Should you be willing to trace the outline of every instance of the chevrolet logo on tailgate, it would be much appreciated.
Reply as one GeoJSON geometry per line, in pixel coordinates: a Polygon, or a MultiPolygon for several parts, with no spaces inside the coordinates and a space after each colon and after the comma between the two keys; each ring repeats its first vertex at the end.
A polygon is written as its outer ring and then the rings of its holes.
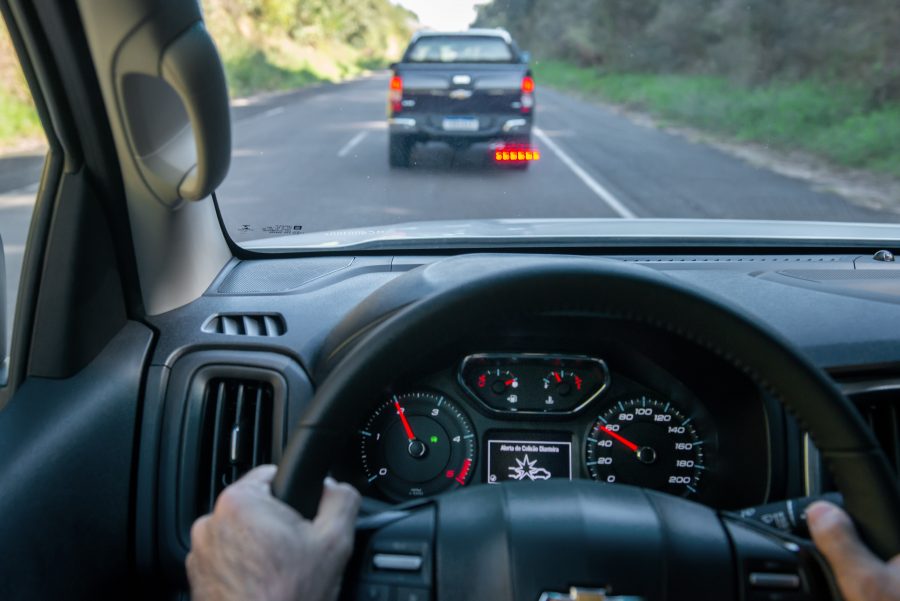
{"type": "Polygon", "coordinates": [[[643,597],[626,595],[622,596],[612,596],[607,594],[606,589],[590,589],[575,587],[571,587],[568,594],[552,592],[546,592],[541,595],[538,601],[645,601],[643,597]]]}

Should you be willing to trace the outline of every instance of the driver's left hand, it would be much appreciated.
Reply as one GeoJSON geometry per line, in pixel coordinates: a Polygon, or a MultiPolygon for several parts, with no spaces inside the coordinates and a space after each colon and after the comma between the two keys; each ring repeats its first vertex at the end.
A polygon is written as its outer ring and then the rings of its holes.
{"type": "Polygon", "coordinates": [[[218,498],[213,513],[198,519],[191,529],[192,549],[186,560],[192,600],[241,601],[281,601],[301,599],[305,601],[334,601],[339,593],[342,574],[352,551],[354,536],[354,525],[360,502],[359,494],[351,486],[326,479],[318,514],[313,521],[306,520],[290,507],[272,496],[270,485],[276,471],[275,465],[258,467],[224,490],[218,498]]]}

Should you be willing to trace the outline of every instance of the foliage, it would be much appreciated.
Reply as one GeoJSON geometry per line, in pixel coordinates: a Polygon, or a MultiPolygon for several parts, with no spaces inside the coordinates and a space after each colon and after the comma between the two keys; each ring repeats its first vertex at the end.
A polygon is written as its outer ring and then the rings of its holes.
{"type": "Polygon", "coordinates": [[[41,125],[33,105],[30,100],[24,100],[9,93],[5,90],[0,90],[0,144],[7,143],[17,145],[25,139],[39,138],[42,132],[41,125]]]}
{"type": "Polygon", "coordinates": [[[876,109],[866,109],[867,90],[849,85],[824,84],[808,80],[793,82],[773,82],[763,85],[737,85],[727,78],[712,75],[611,73],[558,61],[544,61],[535,66],[536,78],[544,83],[602,97],[614,102],[647,111],[665,120],[693,125],[740,139],[780,148],[797,148],[820,155],[841,165],[871,169],[900,176],[900,105],[889,105],[876,109]]]}
{"type": "Polygon", "coordinates": [[[243,95],[256,91],[292,88],[323,80],[336,81],[358,74],[369,66],[386,64],[397,57],[408,39],[415,20],[414,15],[386,0],[202,0],[207,24],[222,54],[232,94],[243,95]]]}
{"type": "Polygon", "coordinates": [[[873,107],[900,100],[900,11],[895,0],[873,0],[850,2],[843,0],[591,0],[496,0],[479,8],[478,26],[504,26],[537,57],[566,60],[581,66],[595,66],[609,72],[674,73],[721,75],[745,84],[810,79],[847,82],[867,92],[863,102],[873,107]]]}

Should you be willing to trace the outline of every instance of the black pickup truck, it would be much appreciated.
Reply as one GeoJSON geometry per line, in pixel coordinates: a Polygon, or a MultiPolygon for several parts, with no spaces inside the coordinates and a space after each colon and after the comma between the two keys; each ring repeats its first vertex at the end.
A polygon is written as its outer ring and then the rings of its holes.
{"type": "Polygon", "coordinates": [[[535,111],[535,86],[529,66],[527,53],[521,52],[506,31],[495,29],[472,29],[460,33],[422,32],[414,35],[401,61],[393,65],[388,99],[389,141],[389,163],[391,167],[409,167],[412,148],[417,143],[432,141],[445,142],[456,148],[464,148],[476,143],[493,143],[507,146],[530,147],[532,122],[535,111]]]}

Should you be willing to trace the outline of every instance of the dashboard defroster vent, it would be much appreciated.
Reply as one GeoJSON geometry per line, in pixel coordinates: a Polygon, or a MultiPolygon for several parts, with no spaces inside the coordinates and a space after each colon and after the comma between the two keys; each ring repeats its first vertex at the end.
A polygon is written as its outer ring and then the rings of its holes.
{"type": "Polygon", "coordinates": [[[198,515],[211,511],[218,495],[225,487],[256,466],[273,462],[275,447],[274,431],[276,423],[274,394],[271,383],[256,380],[231,378],[216,378],[208,381],[201,428],[201,451],[199,459],[197,506],[198,515]]]}
{"type": "Polygon", "coordinates": [[[202,332],[228,335],[273,337],[282,336],[286,331],[286,324],[282,315],[271,313],[262,313],[258,314],[218,314],[208,319],[202,328],[202,332]]]}

